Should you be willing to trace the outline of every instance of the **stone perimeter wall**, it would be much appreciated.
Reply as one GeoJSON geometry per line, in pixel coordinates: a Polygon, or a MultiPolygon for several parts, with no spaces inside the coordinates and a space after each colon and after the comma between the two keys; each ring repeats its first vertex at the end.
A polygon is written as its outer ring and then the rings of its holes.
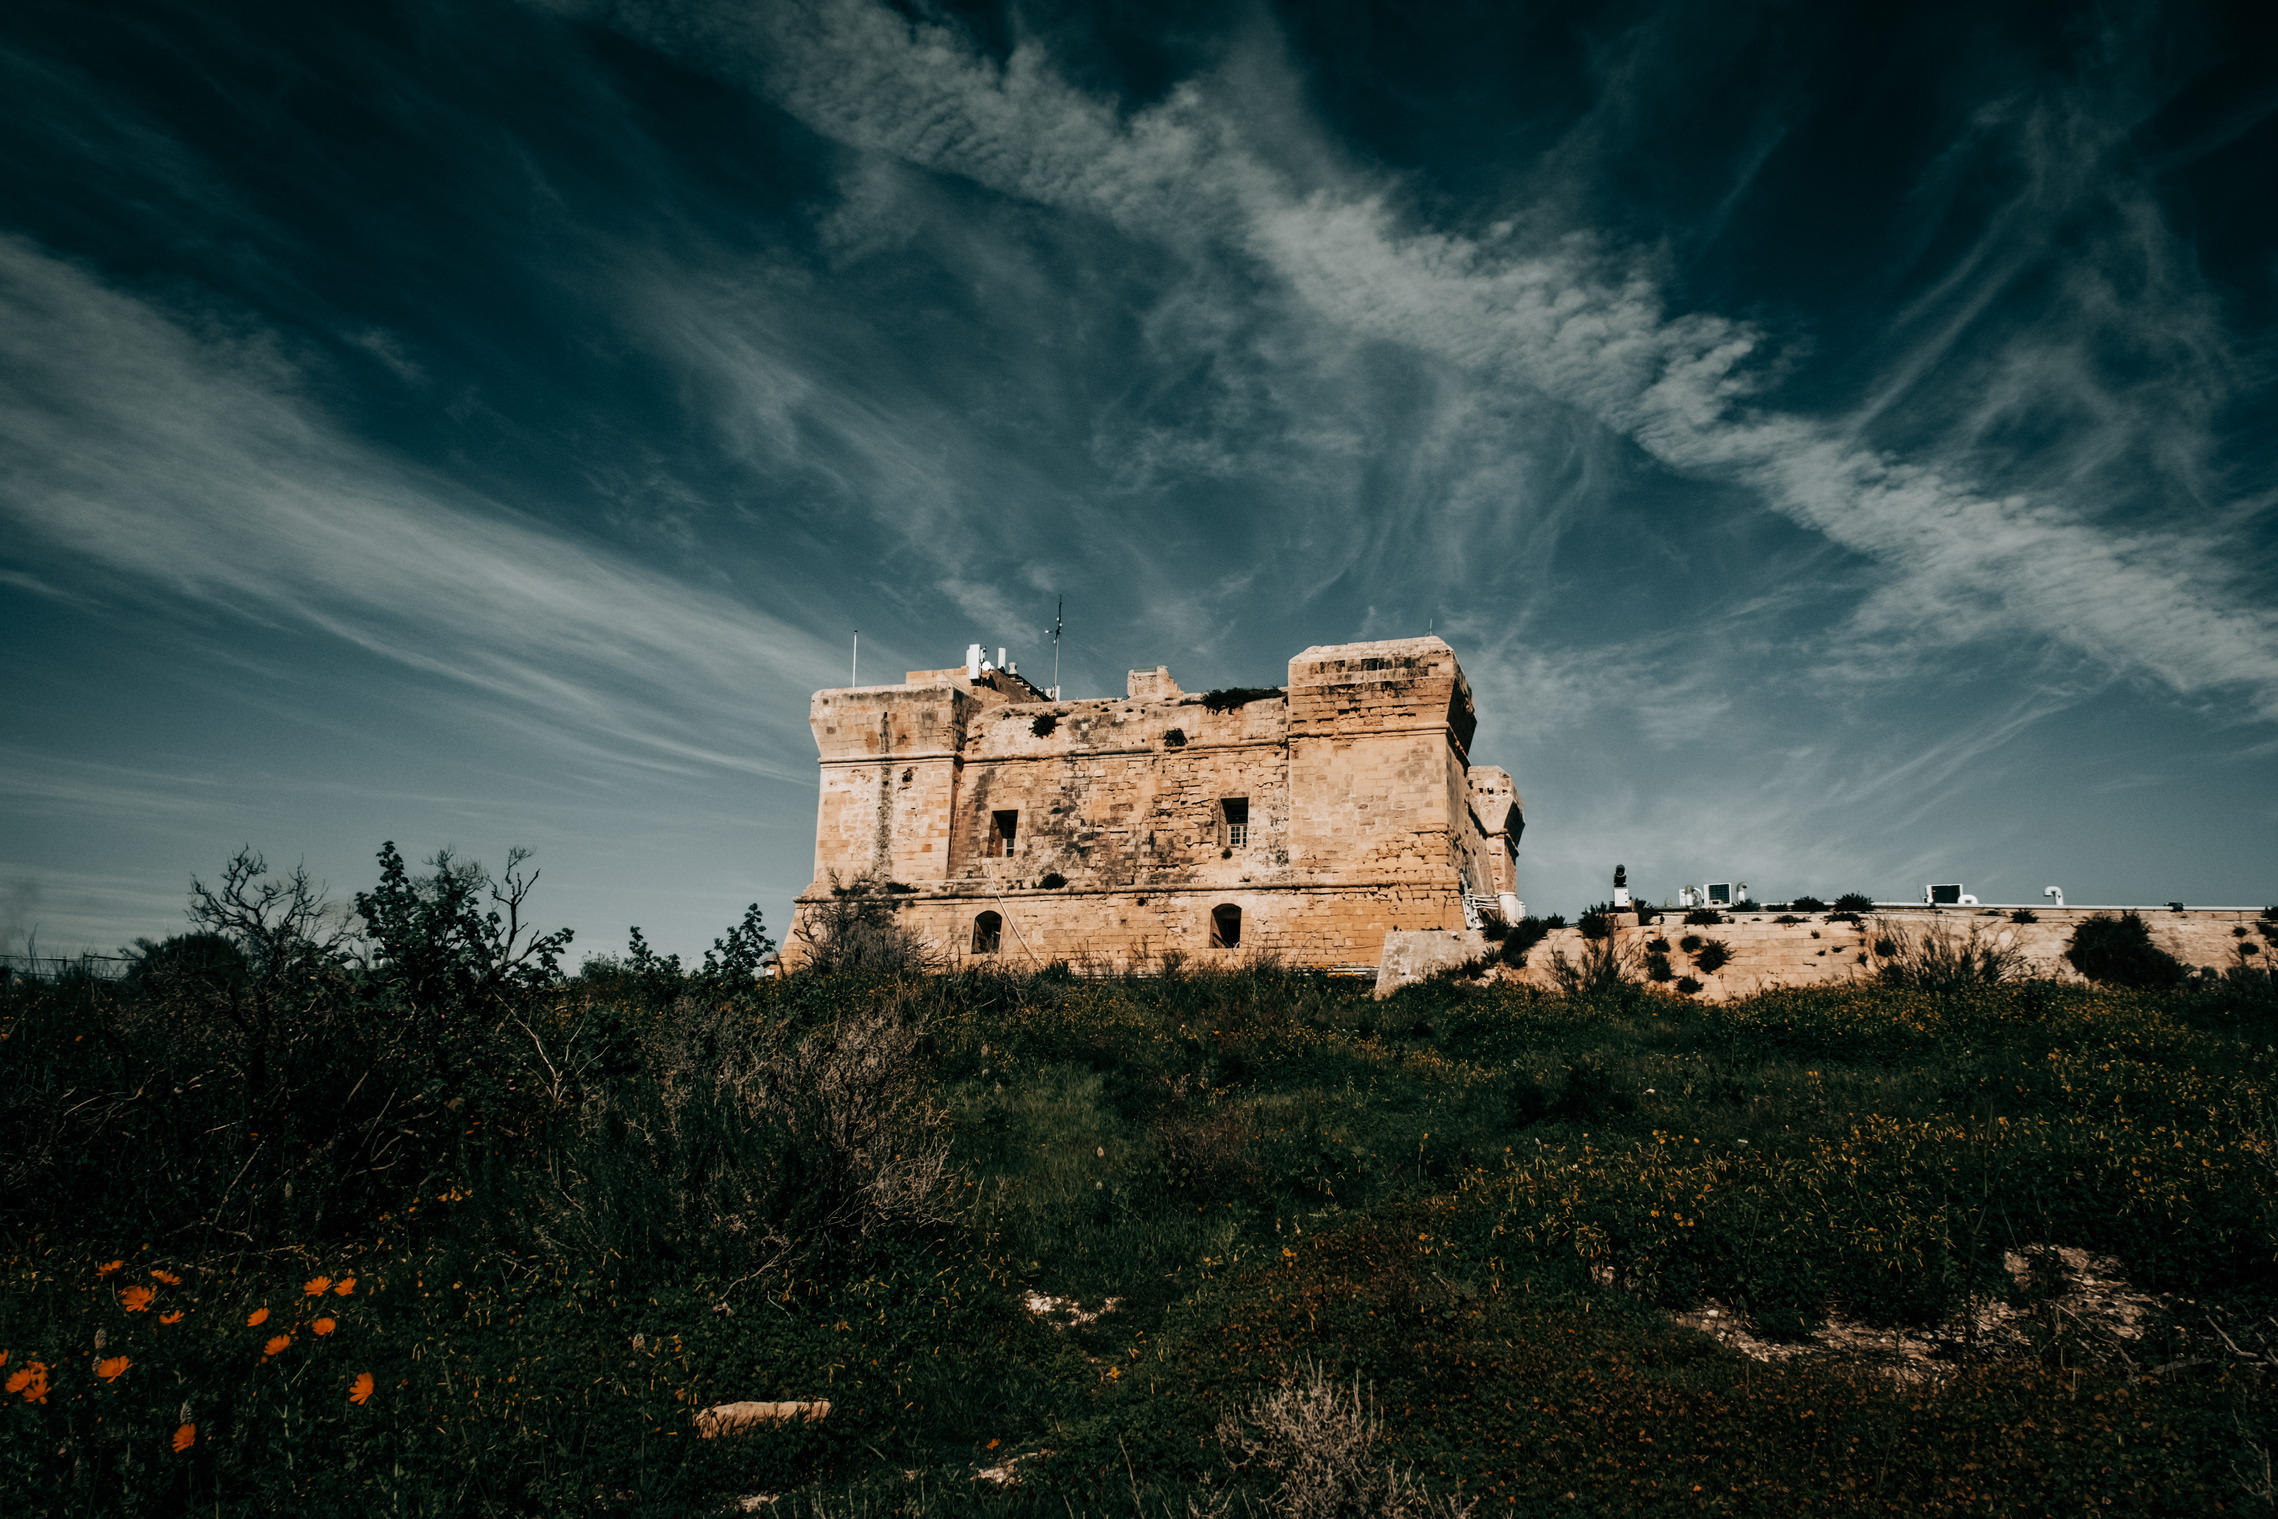
{"type": "MultiPolygon", "coordinates": [[[[1869,914],[1861,928],[1814,913],[1793,926],[1774,922],[1775,914],[1751,914],[1719,926],[1685,927],[1674,910],[1657,926],[1616,930],[1623,944],[1640,947],[1662,936],[1669,940],[1671,965],[1677,976],[1692,975],[1704,984],[1697,1000],[1725,1001],[1780,987],[1875,979],[1878,914],[1869,914]],[[1720,940],[1732,951],[1729,962],[1714,975],[1700,973],[1677,944],[1686,933],[1720,940]]],[[[1997,945],[2018,949],[2031,977],[2086,984],[2063,956],[2078,921],[2127,909],[2072,907],[2033,910],[2040,921],[2019,926],[1984,909],[1884,909],[1878,917],[1912,932],[1980,933],[1997,945]]],[[[2257,910],[2147,909],[2137,909],[2155,943],[2189,967],[2223,969],[2239,963],[2239,946],[2255,946],[2247,961],[2268,969],[2278,955],[2278,926],[2258,919],[2257,910]]],[[[1443,969],[1483,958],[1493,950],[1483,933],[1396,934],[1387,940],[1378,981],[1379,996],[1443,969]]],[[[1556,983],[1549,970],[1555,952],[1577,961],[1585,944],[1578,929],[1555,930],[1531,950],[1523,970],[1499,969],[1498,977],[1551,989],[1556,983]]]]}
{"type": "Polygon", "coordinates": [[[1132,672],[1124,699],[1052,702],[1016,676],[954,669],[911,672],[904,685],[817,692],[810,713],[822,765],[815,877],[795,911],[803,915],[838,882],[871,878],[894,884],[904,921],[952,958],[971,955],[976,917],[994,911],[1004,920],[996,957],[1010,964],[1065,959],[1106,968],[1154,962],[1167,952],[1195,959],[1269,953],[1302,965],[1375,965],[1387,932],[1463,924],[1463,895],[1514,891],[1520,800],[1506,772],[1467,761],[1475,720],[1470,688],[1446,642],[1427,638],[1310,648],[1289,661],[1289,684],[1215,713],[1159,669],[1132,672]],[[1224,905],[1242,909],[1239,949],[1212,949],[1211,912],[1224,905]],[[1224,806],[1232,798],[1247,804],[1247,837],[1235,838],[1224,806]],[[1016,818],[1011,847],[1002,844],[999,814],[1016,818]]]}

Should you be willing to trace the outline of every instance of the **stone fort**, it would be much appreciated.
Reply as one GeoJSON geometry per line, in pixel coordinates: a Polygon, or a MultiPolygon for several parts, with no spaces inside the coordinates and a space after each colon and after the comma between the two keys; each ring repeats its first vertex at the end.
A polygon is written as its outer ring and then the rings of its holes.
{"type": "Polygon", "coordinates": [[[1476,721],[1471,690],[1448,643],[1431,637],[1308,648],[1289,662],[1286,687],[1187,694],[1164,667],[1130,673],[1124,698],[1062,701],[970,650],[964,667],[909,672],[903,684],[824,690],[813,696],[810,719],[822,765],[814,881],[797,901],[795,924],[839,886],[865,879],[888,887],[903,922],[952,959],[1034,964],[1063,960],[1104,970],[1158,964],[1166,954],[1202,961],[1266,954],[1293,965],[1375,971],[1388,933],[1474,927],[1483,906],[1517,918],[1515,867],[1524,814],[1509,774],[1469,761],[1476,721]]]}

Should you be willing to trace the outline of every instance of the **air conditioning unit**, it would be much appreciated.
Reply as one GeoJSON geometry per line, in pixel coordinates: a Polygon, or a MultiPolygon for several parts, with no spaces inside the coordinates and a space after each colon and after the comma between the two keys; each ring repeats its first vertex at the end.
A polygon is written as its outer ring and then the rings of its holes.
{"type": "Polygon", "coordinates": [[[1965,892],[1961,883],[1945,884],[1925,884],[1923,901],[1925,905],[1978,905],[1978,898],[1965,892]]]}

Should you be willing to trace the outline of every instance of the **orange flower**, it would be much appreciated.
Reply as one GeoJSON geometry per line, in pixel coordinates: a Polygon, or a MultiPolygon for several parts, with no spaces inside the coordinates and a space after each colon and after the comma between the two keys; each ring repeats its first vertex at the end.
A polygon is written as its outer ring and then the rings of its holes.
{"type": "Polygon", "coordinates": [[[155,1298],[155,1289],[145,1286],[138,1285],[127,1287],[120,1292],[120,1299],[126,1312],[146,1312],[155,1298]]]}
{"type": "Polygon", "coordinates": [[[320,1317],[311,1324],[311,1330],[315,1335],[323,1336],[331,1334],[337,1326],[335,1321],[329,1317],[320,1317]]]}
{"type": "Polygon", "coordinates": [[[154,1268],[150,1273],[153,1278],[167,1285],[173,1286],[181,1284],[182,1280],[180,1276],[165,1270],[154,1268]]]}
{"type": "Polygon", "coordinates": [[[305,1284],[304,1293],[310,1296],[320,1296],[332,1285],[332,1280],[329,1276],[319,1275],[305,1284]]]}
{"type": "Polygon", "coordinates": [[[280,1334],[269,1339],[264,1346],[264,1357],[273,1357],[283,1352],[291,1344],[291,1336],[280,1334]]]}
{"type": "Polygon", "coordinates": [[[345,1297],[352,1294],[358,1279],[352,1275],[341,1279],[333,1288],[334,1294],[345,1297]]]}
{"type": "Polygon", "coordinates": [[[131,1366],[130,1358],[122,1355],[103,1359],[96,1364],[95,1371],[99,1378],[106,1381],[114,1381],[131,1366]]]}
{"type": "Polygon", "coordinates": [[[196,1436],[196,1427],[194,1423],[184,1423],[177,1428],[172,1437],[172,1449],[177,1453],[185,1451],[194,1443],[196,1436]]]}
{"type": "Polygon", "coordinates": [[[97,1276],[108,1276],[123,1268],[124,1262],[122,1258],[97,1267],[97,1276]]]}
{"type": "Polygon", "coordinates": [[[172,1324],[180,1321],[185,1315],[183,1310],[175,1310],[166,1314],[161,1315],[159,1321],[163,1324],[172,1324]]]}
{"type": "Polygon", "coordinates": [[[13,1394],[22,1392],[32,1378],[32,1366],[26,1366],[11,1374],[5,1384],[6,1393],[13,1394]]]}
{"type": "Polygon", "coordinates": [[[251,1313],[246,1322],[249,1327],[258,1326],[266,1322],[269,1316],[269,1310],[264,1306],[251,1313]]]}
{"type": "Polygon", "coordinates": [[[45,1364],[33,1360],[10,1376],[5,1386],[8,1393],[21,1393],[28,1402],[45,1402],[49,1389],[45,1364]]]}
{"type": "Polygon", "coordinates": [[[358,1375],[355,1379],[349,1396],[351,1402],[361,1405],[372,1396],[374,1389],[374,1380],[369,1371],[358,1375]]]}
{"type": "Polygon", "coordinates": [[[0,1365],[5,1365],[9,1357],[9,1352],[4,1349],[0,1349],[0,1365]]]}

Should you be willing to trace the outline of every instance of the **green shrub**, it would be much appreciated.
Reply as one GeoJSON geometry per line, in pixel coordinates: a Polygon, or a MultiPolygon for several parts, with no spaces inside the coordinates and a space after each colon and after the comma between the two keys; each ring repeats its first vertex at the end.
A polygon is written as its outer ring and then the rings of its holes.
{"type": "Polygon", "coordinates": [[[1826,911],[1828,904],[1818,898],[1808,895],[1794,897],[1787,905],[1791,910],[1801,913],[1816,913],[1826,911]]]}
{"type": "Polygon", "coordinates": [[[1688,926],[1715,926],[1724,924],[1727,920],[1724,914],[1717,909],[1704,907],[1691,910],[1686,913],[1683,921],[1688,926]]]}
{"type": "Polygon", "coordinates": [[[1865,913],[1871,911],[1875,905],[1873,898],[1866,893],[1856,892],[1847,892],[1840,895],[1832,904],[1835,911],[1850,913],[1865,913]]]}
{"type": "Polygon", "coordinates": [[[1283,688],[1224,688],[1211,691],[1202,696],[1201,703],[1209,712],[1220,713],[1238,709],[1254,701],[1283,698],[1286,694],[1283,688]]]}
{"type": "Polygon", "coordinates": [[[2116,917],[2099,913],[2077,924],[2064,956],[2083,975],[2095,982],[2121,987],[2152,988],[2177,986],[2183,981],[2186,967],[2151,941],[2148,929],[2138,914],[2131,912],[2116,917]]]}
{"type": "Polygon", "coordinates": [[[1528,953],[1555,927],[1562,925],[1553,920],[1530,916],[1506,927],[1500,941],[1499,957],[1503,963],[1515,967],[1524,967],[1528,953]]]}
{"type": "Polygon", "coordinates": [[[1730,961],[1730,947],[1722,941],[1708,938],[1693,952],[1695,966],[1705,974],[1713,974],[1730,961]]]}

